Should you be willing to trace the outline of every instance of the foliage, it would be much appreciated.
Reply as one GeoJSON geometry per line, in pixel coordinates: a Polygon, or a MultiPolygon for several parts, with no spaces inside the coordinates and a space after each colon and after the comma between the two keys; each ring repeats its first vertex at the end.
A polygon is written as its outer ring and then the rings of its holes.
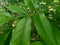
{"type": "Polygon", "coordinates": [[[58,0],[3,0],[0,5],[0,45],[60,45],[60,1],[58,0]]]}

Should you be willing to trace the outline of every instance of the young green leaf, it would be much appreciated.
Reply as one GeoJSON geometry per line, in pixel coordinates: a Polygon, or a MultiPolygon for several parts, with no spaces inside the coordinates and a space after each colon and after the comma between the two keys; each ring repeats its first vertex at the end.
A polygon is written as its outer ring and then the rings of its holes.
{"type": "Polygon", "coordinates": [[[22,19],[18,22],[18,23],[15,29],[14,31],[13,29],[12,38],[10,44],[11,45],[30,45],[30,38],[31,26],[31,18],[29,16],[28,18],[26,17],[22,19]]]}

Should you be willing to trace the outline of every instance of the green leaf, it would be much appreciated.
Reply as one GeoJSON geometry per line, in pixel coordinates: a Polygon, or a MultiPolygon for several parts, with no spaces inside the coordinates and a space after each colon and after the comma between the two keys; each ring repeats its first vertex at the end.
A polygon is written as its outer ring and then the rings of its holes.
{"type": "Polygon", "coordinates": [[[58,27],[56,22],[50,20],[51,26],[52,24],[53,32],[54,36],[57,43],[57,45],[60,45],[60,31],[58,27]]]}
{"type": "Polygon", "coordinates": [[[22,14],[26,14],[27,16],[27,11],[24,9],[23,8],[21,5],[10,5],[5,7],[7,8],[7,9],[13,13],[17,13],[21,15],[22,14]]]}
{"type": "Polygon", "coordinates": [[[33,6],[32,0],[24,0],[25,5],[32,9],[33,11],[35,9],[34,4],[33,6]]]}
{"type": "Polygon", "coordinates": [[[7,22],[11,19],[11,15],[9,13],[5,12],[2,12],[1,10],[0,15],[0,25],[6,23],[7,22]]]}
{"type": "Polygon", "coordinates": [[[43,27],[48,35],[53,37],[52,33],[52,29],[50,24],[45,15],[43,14],[45,13],[40,13],[39,16],[40,19],[43,26],[43,27]]]}
{"type": "Polygon", "coordinates": [[[10,35],[12,30],[9,29],[10,27],[7,28],[6,26],[3,27],[3,29],[0,29],[0,32],[2,32],[0,33],[0,45],[5,45],[5,44],[8,45],[10,41],[10,39],[11,38],[10,35]],[[7,40],[7,38],[9,39],[7,40]],[[8,42],[7,41],[8,41],[8,42]],[[7,43],[6,42],[7,42],[7,43]]]}
{"type": "Polygon", "coordinates": [[[44,0],[42,1],[48,4],[46,5],[49,5],[53,3],[55,1],[53,0],[44,0]]]}
{"type": "Polygon", "coordinates": [[[15,4],[19,1],[17,0],[7,0],[8,2],[12,4],[15,4]]]}
{"type": "Polygon", "coordinates": [[[60,20],[60,5],[59,5],[57,6],[56,7],[56,16],[55,14],[56,19],[60,20]]]}
{"type": "Polygon", "coordinates": [[[53,36],[52,29],[49,22],[44,14],[45,13],[36,13],[33,17],[34,22],[37,30],[41,37],[44,41],[46,44],[47,45],[56,45],[56,43],[53,36]]]}
{"type": "Polygon", "coordinates": [[[32,45],[43,45],[43,43],[39,41],[37,42],[32,43],[32,45]]]}
{"type": "Polygon", "coordinates": [[[31,0],[35,9],[36,9],[40,8],[38,2],[38,0],[31,0]]]}
{"type": "Polygon", "coordinates": [[[7,17],[11,17],[10,13],[4,11],[0,11],[0,15],[6,16],[7,17]]]}
{"type": "Polygon", "coordinates": [[[11,31],[7,33],[9,33],[8,36],[5,41],[4,45],[9,45],[10,43],[10,42],[12,35],[12,30],[9,30],[11,31]]]}
{"type": "Polygon", "coordinates": [[[36,0],[24,0],[26,6],[27,6],[33,10],[40,8],[39,7],[38,1],[39,2],[40,1],[36,0]]]}
{"type": "Polygon", "coordinates": [[[31,26],[31,18],[29,16],[28,18],[26,17],[22,19],[18,22],[18,23],[15,29],[14,31],[13,29],[12,38],[10,44],[11,45],[30,45],[30,38],[31,26]]]}
{"type": "Polygon", "coordinates": [[[54,2],[59,2],[59,0],[54,0],[54,2]]]}

